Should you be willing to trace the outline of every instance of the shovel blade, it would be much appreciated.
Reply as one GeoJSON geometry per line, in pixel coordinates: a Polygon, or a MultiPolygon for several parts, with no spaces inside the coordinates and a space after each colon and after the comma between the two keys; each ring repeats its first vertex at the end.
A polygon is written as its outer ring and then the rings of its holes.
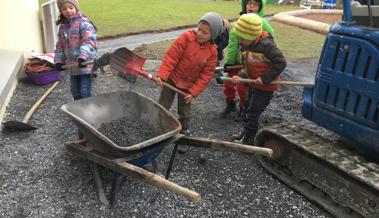
{"type": "Polygon", "coordinates": [[[37,128],[26,123],[17,121],[8,121],[4,123],[3,124],[6,129],[13,130],[17,130],[24,131],[33,130],[37,129],[37,128]]]}
{"type": "Polygon", "coordinates": [[[138,76],[141,71],[143,66],[145,62],[144,58],[137,55],[128,49],[124,47],[117,49],[111,56],[110,66],[112,71],[112,72],[131,73],[138,76]]]}

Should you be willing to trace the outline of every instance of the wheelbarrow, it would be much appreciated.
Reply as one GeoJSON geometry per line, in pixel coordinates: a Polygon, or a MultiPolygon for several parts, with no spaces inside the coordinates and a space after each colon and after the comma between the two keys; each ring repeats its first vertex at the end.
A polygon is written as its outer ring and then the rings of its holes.
{"type": "MultiPolygon", "coordinates": [[[[213,139],[185,136],[179,133],[181,130],[181,125],[177,118],[167,110],[156,102],[148,97],[135,92],[124,91],[86,98],[66,104],[61,107],[62,111],[70,116],[83,134],[86,139],[81,142],[73,143],[64,145],[66,148],[83,158],[91,161],[95,164],[104,166],[118,173],[130,175],[145,182],[157,187],[174,192],[187,198],[196,203],[201,202],[201,197],[199,193],[195,192],[169,181],[168,178],[178,145],[187,145],[199,147],[204,147],[219,148],[223,149],[263,155],[270,157],[273,154],[271,149],[245,145],[213,139]],[[154,135],[153,137],[135,144],[126,146],[117,144],[108,138],[99,131],[102,124],[123,118],[140,120],[149,125],[153,131],[154,135]],[[161,177],[142,168],[146,163],[153,163],[155,159],[161,152],[163,147],[175,143],[169,166],[166,172],[166,179],[161,177]]],[[[95,167],[93,167],[100,198],[105,205],[109,204],[103,192],[95,167]]],[[[111,202],[114,197],[114,193],[117,188],[112,186],[111,202]]],[[[113,183],[117,186],[116,176],[113,183]]]]}

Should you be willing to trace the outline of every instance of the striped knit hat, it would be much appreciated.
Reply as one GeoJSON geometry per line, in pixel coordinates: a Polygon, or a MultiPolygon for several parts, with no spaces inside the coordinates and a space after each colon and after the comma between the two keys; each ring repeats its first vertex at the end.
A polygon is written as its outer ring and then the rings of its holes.
{"type": "Polygon", "coordinates": [[[79,2],[76,0],[56,0],[57,2],[58,7],[59,11],[61,11],[61,7],[62,7],[64,3],[69,3],[73,5],[76,9],[76,11],[79,11],[79,2]]]}
{"type": "Polygon", "coordinates": [[[255,14],[251,13],[247,14],[245,14],[241,16],[240,17],[236,23],[232,31],[238,36],[244,39],[253,41],[254,40],[262,34],[262,18],[255,14]]]}

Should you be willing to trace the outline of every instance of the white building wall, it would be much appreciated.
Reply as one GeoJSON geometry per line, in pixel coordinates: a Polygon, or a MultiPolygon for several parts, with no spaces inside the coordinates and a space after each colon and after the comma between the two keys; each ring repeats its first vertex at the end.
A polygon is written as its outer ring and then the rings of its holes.
{"type": "Polygon", "coordinates": [[[24,58],[28,58],[32,50],[38,52],[42,52],[43,48],[42,29],[39,18],[39,5],[38,0],[0,0],[0,32],[1,30],[0,39],[0,49],[3,49],[20,51],[24,54],[24,58]]]}

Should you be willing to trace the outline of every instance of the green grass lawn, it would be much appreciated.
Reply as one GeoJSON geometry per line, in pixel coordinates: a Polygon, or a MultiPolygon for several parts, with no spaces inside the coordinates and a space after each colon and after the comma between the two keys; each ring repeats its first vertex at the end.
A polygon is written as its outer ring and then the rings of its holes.
{"type": "MultiPolygon", "coordinates": [[[[274,28],[276,33],[275,42],[280,49],[288,60],[293,59],[299,59],[318,58],[321,52],[325,37],[324,35],[284,24],[276,22],[271,22],[272,27],[274,28]]],[[[141,56],[147,59],[156,59],[161,60],[164,56],[169,47],[174,40],[169,40],[161,42],[144,45],[136,49],[135,52],[141,56]]]]}
{"type": "MultiPolygon", "coordinates": [[[[105,36],[115,35],[150,30],[157,30],[166,29],[179,26],[196,24],[201,16],[207,12],[213,11],[218,13],[228,19],[238,18],[238,14],[241,9],[239,1],[210,1],[188,0],[165,0],[163,1],[155,0],[80,0],[80,8],[96,25],[98,29],[98,34],[100,37],[105,36]]],[[[268,5],[266,9],[266,14],[299,9],[298,7],[290,6],[286,6],[268,5]]],[[[39,0],[41,4],[49,0],[39,0]]]]}
{"type": "Polygon", "coordinates": [[[282,51],[286,58],[290,59],[309,58],[315,58],[319,57],[325,39],[325,35],[306,30],[303,30],[299,28],[276,22],[270,22],[275,31],[275,42],[282,51]]]}

